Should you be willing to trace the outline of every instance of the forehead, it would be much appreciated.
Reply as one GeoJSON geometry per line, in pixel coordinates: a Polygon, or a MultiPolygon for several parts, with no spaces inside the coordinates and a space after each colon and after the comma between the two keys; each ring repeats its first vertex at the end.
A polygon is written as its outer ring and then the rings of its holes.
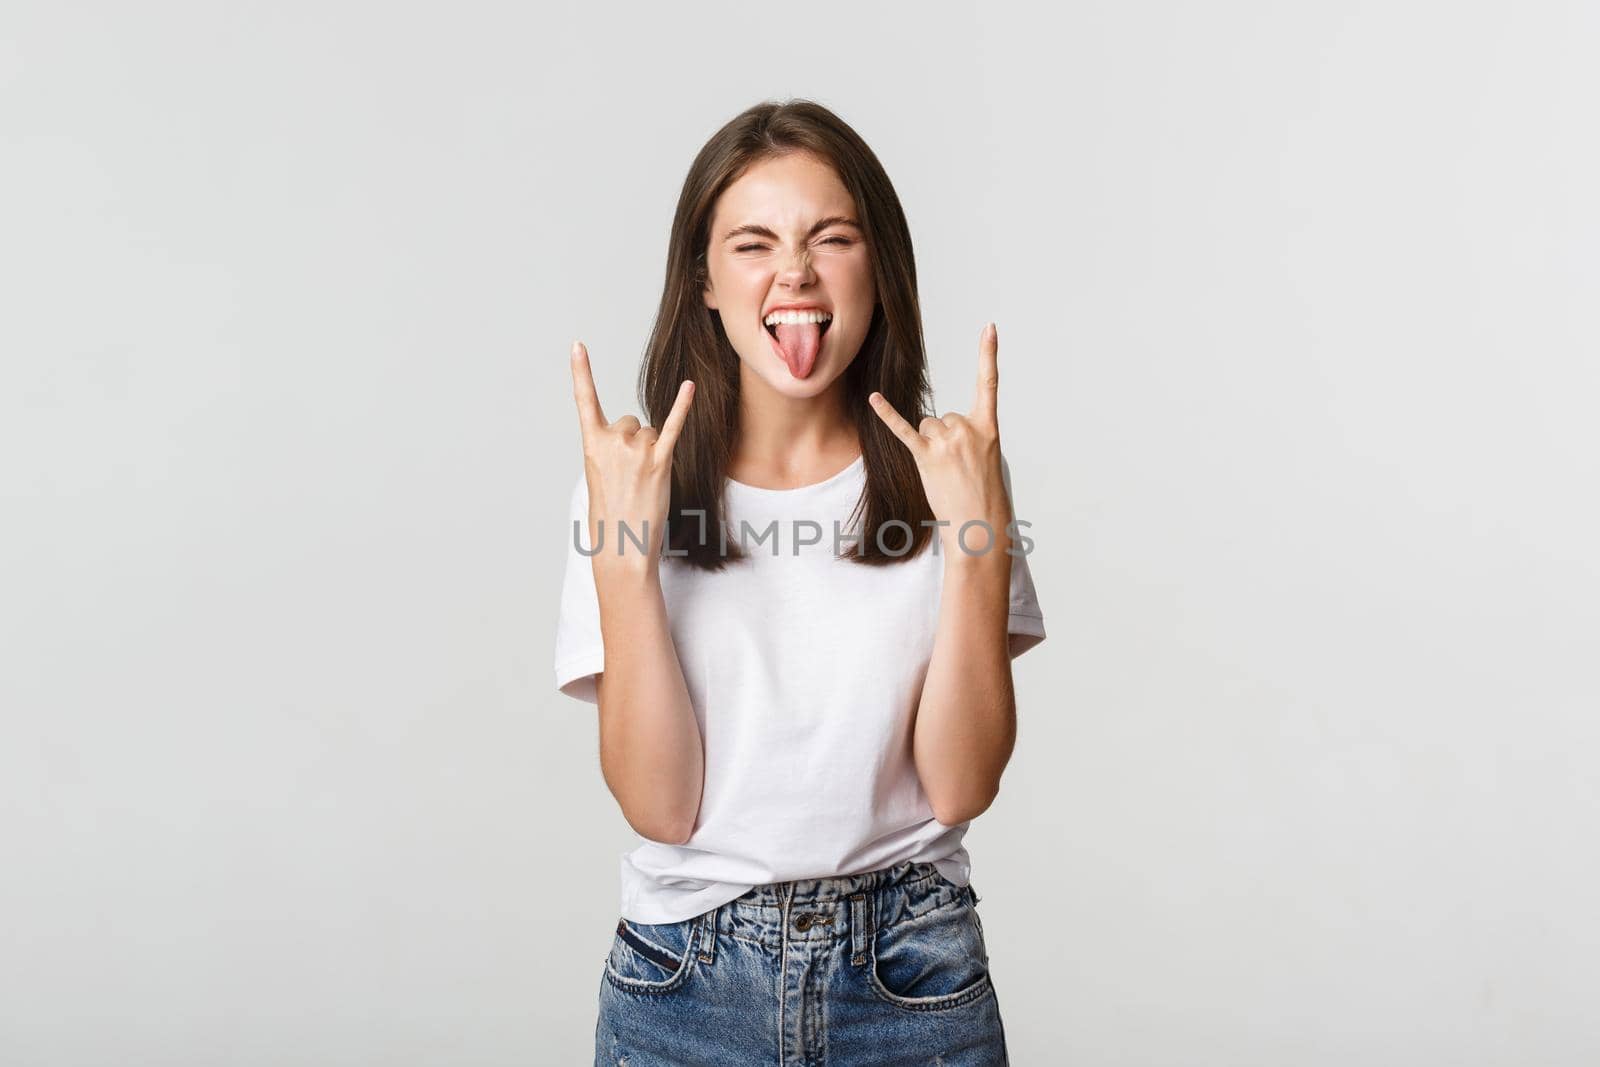
{"type": "Polygon", "coordinates": [[[713,220],[713,229],[750,223],[759,223],[778,229],[805,229],[818,218],[836,214],[850,216],[854,214],[855,202],[830,164],[810,154],[795,152],[754,164],[722,193],[718,200],[713,220]]]}

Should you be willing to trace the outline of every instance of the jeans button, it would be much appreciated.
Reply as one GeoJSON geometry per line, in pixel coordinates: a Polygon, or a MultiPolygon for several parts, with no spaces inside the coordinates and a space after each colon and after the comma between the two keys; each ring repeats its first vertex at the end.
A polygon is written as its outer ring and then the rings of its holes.
{"type": "Polygon", "coordinates": [[[803,913],[796,919],[795,924],[796,929],[803,932],[809,929],[812,925],[813,917],[810,913],[803,913]]]}

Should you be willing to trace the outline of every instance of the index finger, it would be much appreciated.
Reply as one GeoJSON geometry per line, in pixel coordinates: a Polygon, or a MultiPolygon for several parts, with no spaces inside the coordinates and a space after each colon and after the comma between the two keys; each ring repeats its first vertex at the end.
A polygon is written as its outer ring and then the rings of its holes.
{"type": "Polygon", "coordinates": [[[571,367],[575,399],[579,415],[580,427],[586,439],[592,433],[604,428],[607,424],[600,404],[589,364],[587,350],[581,341],[575,341],[572,348],[571,367]]]}
{"type": "Polygon", "coordinates": [[[906,446],[915,455],[920,455],[926,442],[917,428],[911,425],[880,392],[874,391],[868,395],[868,401],[880,419],[906,446]]]}
{"type": "Polygon", "coordinates": [[[675,403],[663,423],[656,442],[656,448],[664,455],[670,455],[688,415],[695,387],[692,380],[685,379],[680,385],[675,403]]]}
{"type": "Polygon", "coordinates": [[[980,347],[979,369],[973,411],[993,423],[997,421],[997,394],[998,380],[997,357],[997,330],[993,322],[987,324],[981,336],[980,347]]]}

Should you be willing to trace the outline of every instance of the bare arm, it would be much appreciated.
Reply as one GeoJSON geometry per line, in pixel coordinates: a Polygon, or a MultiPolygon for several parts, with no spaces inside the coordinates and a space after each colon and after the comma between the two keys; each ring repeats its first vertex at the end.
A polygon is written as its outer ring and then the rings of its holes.
{"type": "Polygon", "coordinates": [[[606,667],[597,679],[601,767],[604,779],[630,825],[643,837],[672,844],[682,844],[691,833],[700,803],[704,771],[703,743],[670,631],[657,569],[631,565],[639,555],[630,542],[621,567],[594,557],[606,667]]]}
{"type": "Polygon", "coordinates": [[[596,393],[585,346],[574,343],[572,361],[574,391],[583,438],[591,546],[601,546],[591,559],[600,615],[605,668],[596,680],[602,775],[631,827],[648,839],[681,845],[690,836],[698,811],[704,775],[703,742],[671,636],[659,575],[663,532],[671,494],[672,451],[688,413],[694,385],[686,380],[660,430],[642,426],[632,414],[607,424],[596,393]],[[649,548],[618,536],[623,524],[649,548]]]}
{"type": "Polygon", "coordinates": [[[878,392],[868,397],[876,413],[914,455],[930,507],[946,525],[939,527],[945,550],[944,586],[933,652],[913,728],[913,761],[937,821],[952,826],[976,817],[992,803],[1015,743],[1016,719],[1008,633],[1011,511],[997,421],[998,358],[997,331],[991,322],[981,335],[979,367],[972,411],[925,417],[915,428],[878,392]],[[981,529],[970,552],[963,548],[962,528],[981,521],[994,537],[985,549],[981,529]]]}
{"type": "MultiPolygon", "coordinates": [[[[943,590],[933,649],[915,721],[913,739],[915,765],[938,822],[952,826],[976,817],[990,806],[999,791],[1001,776],[1012,754],[1016,736],[1016,711],[1008,632],[1010,557],[1005,553],[1009,543],[1005,530],[1009,517],[995,516],[990,522],[996,541],[986,554],[972,556],[958,551],[945,557],[943,590]]],[[[982,545],[984,534],[974,530],[974,545],[982,545]]]]}

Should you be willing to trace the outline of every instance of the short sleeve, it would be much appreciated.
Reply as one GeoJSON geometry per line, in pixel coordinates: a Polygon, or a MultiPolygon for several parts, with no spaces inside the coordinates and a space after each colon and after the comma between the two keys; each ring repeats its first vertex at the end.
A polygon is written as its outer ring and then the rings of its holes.
{"type": "MultiPolygon", "coordinates": [[[[1028,526],[1018,521],[1013,539],[1013,548],[1017,554],[1012,556],[1010,577],[1008,628],[1010,657],[1014,659],[1043,641],[1046,636],[1042,611],[1025,552],[1033,547],[1031,537],[1025,542],[1028,526]]],[[[1013,520],[1016,520],[1016,499],[1012,489],[1008,463],[1003,454],[1001,458],[1003,479],[1008,497],[1011,503],[1013,520]]]]}
{"type": "Polygon", "coordinates": [[[563,542],[565,549],[565,566],[556,632],[554,661],[556,686],[560,692],[591,704],[598,704],[596,676],[604,670],[604,656],[597,591],[594,582],[591,558],[578,550],[579,543],[585,552],[593,550],[588,527],[588,497],[585,477],[581,473],[571,495],[563,542]]]}

